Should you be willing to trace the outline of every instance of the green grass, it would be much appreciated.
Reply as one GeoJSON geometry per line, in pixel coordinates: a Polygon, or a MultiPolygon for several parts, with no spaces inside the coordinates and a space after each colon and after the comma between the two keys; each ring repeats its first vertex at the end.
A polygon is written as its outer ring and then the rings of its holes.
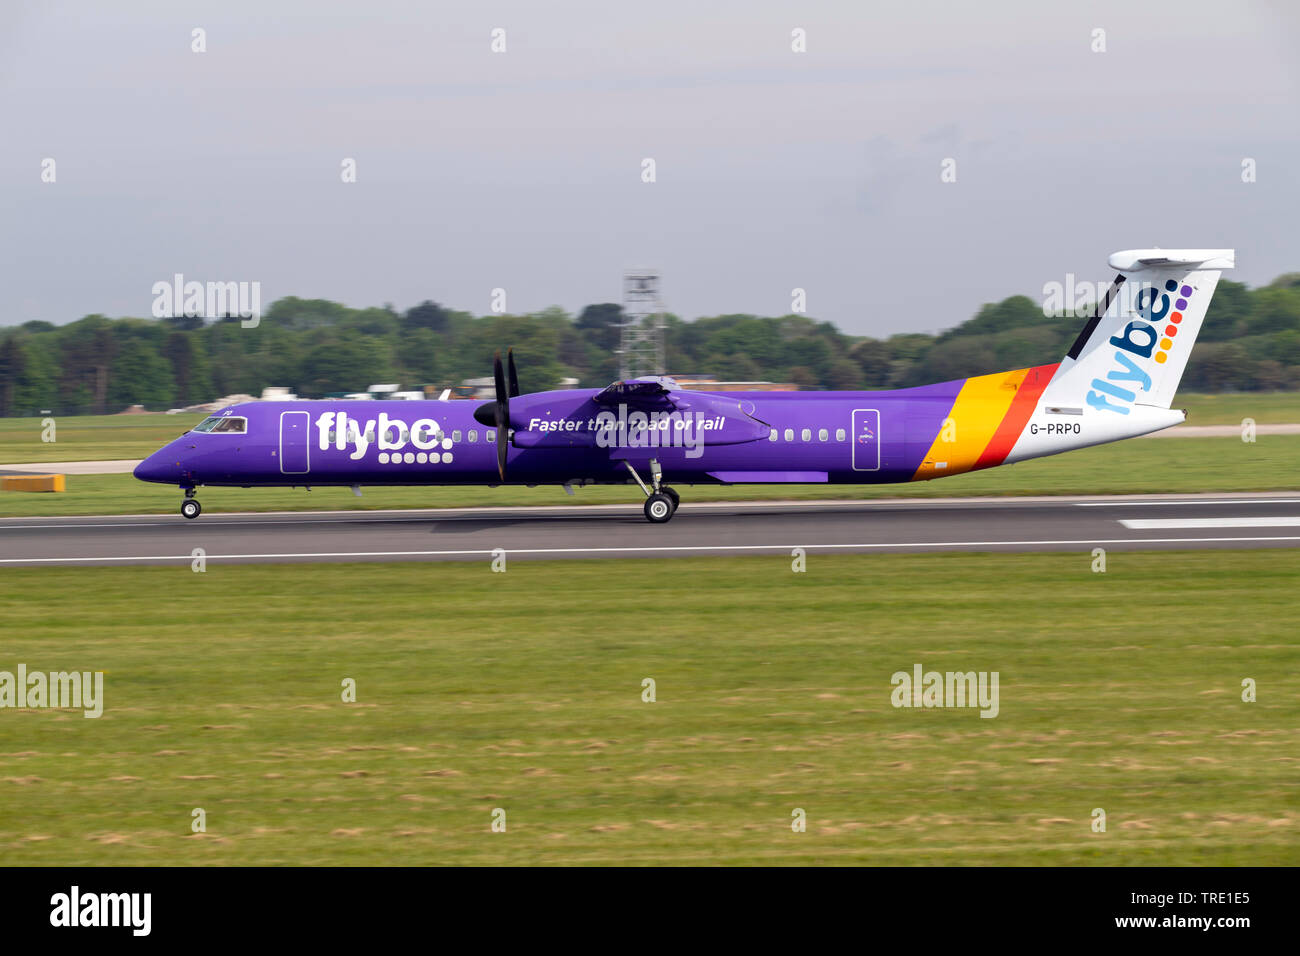
{"type": "Polygon", "coordinates": [[[9,570],[0,575],[0,607],[6,631],[0,668],[106,670],[104,717],[43,710],[0,710],[0,848],[6,865],[201,864],[1126,864],[1219,865],[1300,863],[1300,656],[1294,640],[1298,551],[1112,554],[1107,574],[1091,574],[1089,554],[811,556],[807,574],[792,574],[788,557],[511,563],[505,575],[476,564],[256,566],[9,570]],[[974,710],[893,709],[890,676],[918,662],[928,669],[1000,672],[1000,716],[982,720],[974,710]],[[190,834],[192,808],[207,810],[207,834],[190,834]],[[1241,680],[1258,680],[1258,702],[1240,701],[1241,680]],[[357,680],[358,703],[340,702],[343,679],[357,680]],[[490,833],[490,813],[505,808],[508,832],[490,833]],[[807,811],[807,833],[791,832],[792,809],[807,811]],[[1090,831],[1095,807],[1108,813],[1107,833],[1090,831]],[[657,681],[657,702],[642,703],[642,679],[657,681]]]}
{"type": "Polygon", "coordinates": [[[5,463],[142,459],[195,425],[206,416],[199,414],[140,414],[122,415],[54,417],[54,442],[42,441],[44,430],[41,418],[0,418],[0,468],[5,463]]]}
{"type": "MultiPolygon", "coordinates": [[[[1279,491],[1300,489],[1300,436],[1262,436],[1252,445],[1235,438],[1136,439],[973,473],[924,482],[874,486],[800,485],[679,486],[685,501],[754,500],[1060,494],[1118,494],[1223,491],[1279,491]]],[[[286,489],[201,488],[198,495],[206,513],[226,511],[267,511],[581,504],[622,502],[635,509],[642,495],[632,486],[578,488],[572,497],[550,486],[531,489],[522,487],[400,488],[365,487],[359,500],[346,488],[286,489]]],[[[43,516],[130,513],[171,513],[177,511],[182,496],[177,488],[140,482],[129,475],[67,476],[65,493],[0,493],[0,516],[43,516]]]]}
{"type": "Polygon", "coordinates": [[[1239,424],[1244,418],[1253,417],[1257,424],[1287,424],[1300,422],[1300,392],[1252,392],[1244,393],[1210,394],[1178,393],[1172,406],[1188,410],[1188,425],[1239,424]]]}
{"type": "MultiPolygon", "coordinates": [[[[137,415],[81,416],[56,417],[56,442],[42,442],[42,418],[0,418],[0,463],[62,461],[78,461],[143,458],[204,418],[201,414],[145,414],[137,415]]],[[[1244,417],[1252,417],[1260,424],[1282,424],[1300,422],[1300,392],[1240,393],[1218,395],[1178,394],[1174,406],[1188,409],[1190,425],[1239,424],[1244,417]]]]}

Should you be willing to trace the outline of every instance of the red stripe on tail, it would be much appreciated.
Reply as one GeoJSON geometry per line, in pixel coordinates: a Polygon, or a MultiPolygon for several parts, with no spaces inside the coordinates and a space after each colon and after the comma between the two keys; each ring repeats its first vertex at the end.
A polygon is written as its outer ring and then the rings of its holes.
{"type": "Polygon", "coordinates": [[[1013,448],[1032,414],[1043,391],[1059,367],[1058,363],[1032,368],[1028,371],[1002,421],[972,470],[990,467],[1001,464],[1013,448]]]}

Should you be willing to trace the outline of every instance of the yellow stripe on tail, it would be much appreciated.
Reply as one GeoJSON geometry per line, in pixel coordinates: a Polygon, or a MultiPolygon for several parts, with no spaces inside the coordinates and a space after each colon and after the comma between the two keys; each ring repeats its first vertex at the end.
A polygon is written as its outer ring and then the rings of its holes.
{"type": "Polygon", "coordinates": [[[924,480],[971,470],[993,437],[1015,398],[1021,384],[1029,369],[968,378],[962,387],[948,416],[912,480],[924,480]]]}

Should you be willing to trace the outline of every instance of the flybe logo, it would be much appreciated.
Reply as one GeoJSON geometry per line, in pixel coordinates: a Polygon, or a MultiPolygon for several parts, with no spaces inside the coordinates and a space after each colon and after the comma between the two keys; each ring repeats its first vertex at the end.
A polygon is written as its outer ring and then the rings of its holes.
{"type": "Polygon", "coordinates": [[[1165,282],[1163,290],[1152,285],[1140,289],[1134,298],[1134,308],[1141,320],[1130,321],[1119,335],[1110,337],[1109,344],[1115,347],[1114,360],[1116,367],[1108,372],[1105,379],[1094,378],[1086,398],[1088,404],[1096,409],[1127,415],[1137,396],[1136,388],[1149,392],[1153,381],[1145,365],[1150,360],[1161,366],[1167,362],[1190,298],[1194,291],[1192,286],[1170,279],[1165,282]]]}
{"type": "MultiPolygon", "coordinates": [[[[319,450],[324,451],[331,447],[340,452],[352,446],[349,456],[352,460],[360,460],[373,445],[381,450],[380,461],[386,463],[389,457],[388,452],[400,451],[410,445],[426,454],[439,446],[450,450],[452,443],[435,420],[427,418],[418,419],[408,427],[404,421],[390,418],[382,411],[376,419],[361,422],[344,412],[325,412],[316,419],[319,450]]],[[[413,460],[408,454],[405,461],[413,460]]]]}

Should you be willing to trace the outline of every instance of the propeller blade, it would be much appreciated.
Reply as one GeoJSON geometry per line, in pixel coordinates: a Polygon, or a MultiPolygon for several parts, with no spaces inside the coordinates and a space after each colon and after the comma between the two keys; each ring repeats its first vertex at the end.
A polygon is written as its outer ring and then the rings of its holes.
{"type": "Polygon", "coordinates": [[[500,478],[504,480],[507,456],[508,426],[499,426],[497,430],[497,448],[498,466],[500,478]]]}
{"type": "Polygon", "coordinates": [[[496,402],[500,403],[507,398],[505,378],[501,356],[498,350],[494,356],[493,374],[494,380],[494,389],[496,402]]]}
{"type": "Polygon", "coordinates": [[[517,372],[513,355],[513,348],[507,350],[508,390],[509,397],[516,397],[520,395],[517,372]]]}
{"type": "Polygon", "coordinates": [[[500,478],[504,480],[507,455],[507,445],[509,430],[509,398],[505,378],[505,374],[499,350],[494,356],[494,384],[496,403],[497,449],[498,466],[500,478]]]}

